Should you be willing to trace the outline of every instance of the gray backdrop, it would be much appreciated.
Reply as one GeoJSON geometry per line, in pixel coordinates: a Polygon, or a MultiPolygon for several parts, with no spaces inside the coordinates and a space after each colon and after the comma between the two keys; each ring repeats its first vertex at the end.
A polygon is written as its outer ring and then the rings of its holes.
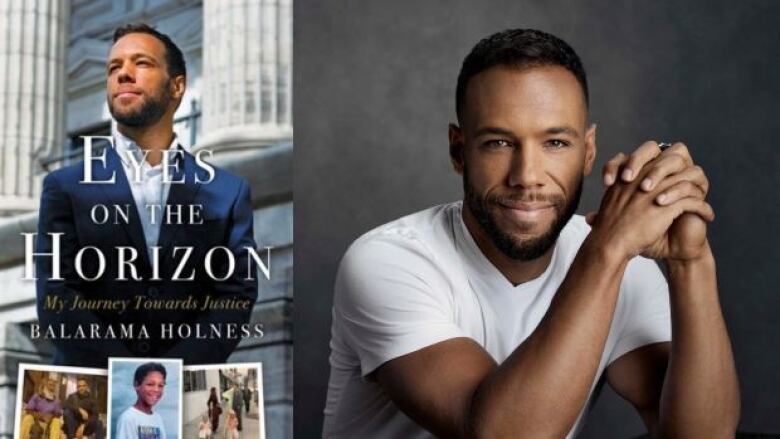
{"type": "MultiPolygon", "coordinates": [[[[741,430],[780,433],[780,362],[778,321],[780,272],[777,242],[780,211],[775,190],[780,179],[778,133],[780,109],[780,1],[585,1],[455,1],[296,1],[295,6],[295,231],[295,436],[301,438],[319,437],[328,375],[328,348],[332,286],[339,259],[351,241],[370,229],[405,214],[460,198],[461,186],[448,161],[447,123],[454,120],[454,88],[462,58],[481,37],[509,27],[532,27],[548,31],[568,41],[581,55],[590,79],[592,117],[598,124],[598,168],[618,151],[630,151],[646,139],[684,140],[711,180],[710,200],[718,216],[709,233],[717,260],[722,304],[733,342],[742,390],[741,430]]],[[[629,437],[644,431],[638,415],[606,386],[581,438],[629,437]]],[[[595,208],[603,191],[597,177],[587,179],[580,213],[595,208]]]]}

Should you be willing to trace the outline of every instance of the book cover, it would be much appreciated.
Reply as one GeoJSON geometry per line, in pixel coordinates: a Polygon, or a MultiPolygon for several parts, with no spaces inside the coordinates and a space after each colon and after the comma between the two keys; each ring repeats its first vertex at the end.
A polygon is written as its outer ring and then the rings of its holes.
{"type": "MultiPolygon", "coordinates": [[[[108,370],[109,358],[180,359],[185,367],[178,388],[184,402],[180,424],[185,438],[192,427],[197,434],[204,416],[213,424],[207,400],[213,387],[223,411],[222,433],[230,416],[256,419],[262,427],[240,437],[287,437],[291,436],[292,176],[292,2],[153,1],[147,2],[13,0],[0,4],[0,168],[0,277],[2,284],[0,355],[6,367],[2,389],[7,401],[15,401],[22,364],[39,366],[36,384],[54,383],[56,397],[77,394],[81,369],[61,371],[58,367],[108,370]],[[247,406],[225,407],[225,393],[235,387],[247,392],[247,406]],[[201,400],[202,407],[188,411],[187,402],[201,400]]],[[[14,409],[10,403],[0,416],[0,438],[22,433],[19,413],[36,391],[28,389],[14,409]]],[[[110,409],[99,420],[108,427],[110,409]]],[[[139,391],[132,377],[127,387],[139,391]]]]}

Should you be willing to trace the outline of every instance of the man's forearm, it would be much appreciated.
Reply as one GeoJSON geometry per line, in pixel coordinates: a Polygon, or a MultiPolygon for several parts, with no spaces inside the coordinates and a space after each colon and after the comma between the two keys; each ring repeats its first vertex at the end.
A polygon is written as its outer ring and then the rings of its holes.
{"type": "Polygon", "coordinates": [[[739,417],[739,390],[731,348],[718,297],[715,264],[711,251],[708,246],[702,257],[689,261],[668,262],[672,324],[672,340],[669,364],[664,383],[660,411],[660,427],[665,437],[733,437],[739,417]]]}
{"type": "Polygon", "coordinates": [[[477,389],[471,411],[474,435],[480,437],[562,437],[570,430],[587,399],[598,368],[609,331],[627,259],[613,256],[595,239],[587,238],[539,326],[477,389]]]}

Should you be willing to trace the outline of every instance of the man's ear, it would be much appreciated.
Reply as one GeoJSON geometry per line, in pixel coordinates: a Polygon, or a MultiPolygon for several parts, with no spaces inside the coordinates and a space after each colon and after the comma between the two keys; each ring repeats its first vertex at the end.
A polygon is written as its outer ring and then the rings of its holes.
{"type": "Polygon", "coordinates": [[[464,160],[463,156],[464,152],[464,140],[462,130],[455,124],[451,123],[448,130],[450,159],[456,172],[461,175],[463,174],[464,166],[464,160]]]}
{"type": "Polygon", "coordinates": [[[585,134],[585,157],[583,173],[586,176],[590,174],[593,165],[595,160],[596,154],[596,123],[590,125],[585,134]]]}
{"type": "Polygon", "coordinates": [[[172,86],[172,98],[175,100],[181,99],[185,93],[186,89],[186,77],[183,75],[175,76],[171,82],[172,86]]]}

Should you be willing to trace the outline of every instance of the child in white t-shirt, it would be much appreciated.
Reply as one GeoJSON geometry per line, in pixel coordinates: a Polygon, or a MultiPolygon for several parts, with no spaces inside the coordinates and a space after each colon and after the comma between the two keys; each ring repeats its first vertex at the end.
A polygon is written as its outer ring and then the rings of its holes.
{"type": "Polygon", "coordinates": [[[113,439],[167,439],[163,420],[159,413],[155,413],[151,410],[162,398],[165,384],[166,374],[165,368],[161,363],[151,362],[140,365],[136,370],[134,377],[134,385],[137,395],[137,402],[132,406],[127,408],[120,416],[117,423],[117,432],[113,439]]]}

